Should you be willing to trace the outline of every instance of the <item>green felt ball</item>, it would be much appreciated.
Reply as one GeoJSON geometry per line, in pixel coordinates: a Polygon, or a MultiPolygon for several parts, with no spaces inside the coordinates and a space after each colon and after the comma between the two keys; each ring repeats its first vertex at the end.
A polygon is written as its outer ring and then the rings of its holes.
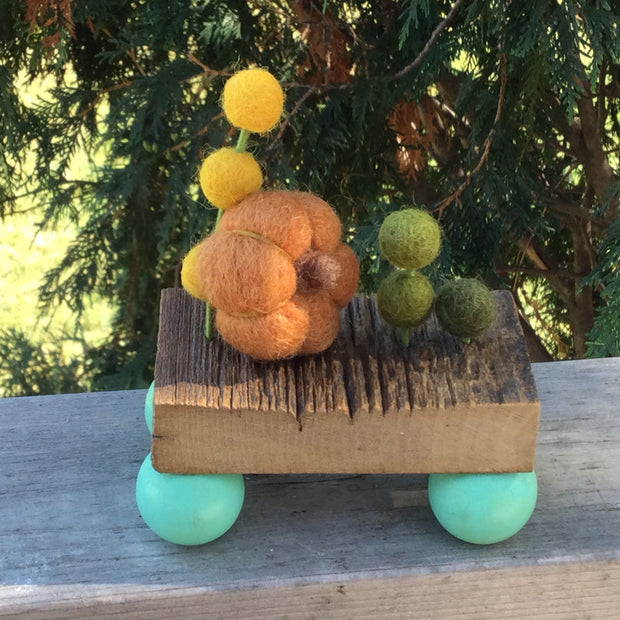
{"type": "Polygon", "coordinates": [[[428,492],[430,505],[435,516],[441,525],[454,536],[469,543],[482,544],[490,544],[502,541],[514,535],[526,524],[533,512],[537,497],[537,481],[535,473],[531,472],[495,474],[491,473],[469,474],[433,474],[429,475],[428,492]]]}
{"type": "Polygon", "coordinates": [[[429,264],[437,257],[440,246],[440,229],[435,219],[426,212],[419,209],[407,209],[390,214],[386,217],[379,231],[379,244],[381,252],[386,259],[396,266],[405,269],[417,269],[429,264]]]}
{"type": "Polygon", "coordinates": [[[151,460],[151,454],[148,454],[139,471],[136,481],[136,499],[139,511],[149,528],[156,534],[167,541],[182,545],[199,545],[212,541],[225,533],[235,522],[243,505],[244,495],[244,482],[241,474],[208,474],[200,475],[160,473],[154,469],[151,460]]]}
{"type": "Polygon", "coordinates": [[[378,311],[385,321],[397,327],[408,328],[415,327],[422,324],[429,316],[433,308],[434,292],[432,286],[425,276],[415,271],[394,271],[379,284],[376,297],[378,311]]]}
{"type": "Polygon", "coordinates": [[[437,294],[435,302],[435,312],[438,319],[445,330],[456,336],[466,339],[474,338],[480,335],[492,325],[495,317],[495,304],[493,296],[487,287],[479,281],[474,279],[458,279],[447,283],[441,287],[437,294]]]}

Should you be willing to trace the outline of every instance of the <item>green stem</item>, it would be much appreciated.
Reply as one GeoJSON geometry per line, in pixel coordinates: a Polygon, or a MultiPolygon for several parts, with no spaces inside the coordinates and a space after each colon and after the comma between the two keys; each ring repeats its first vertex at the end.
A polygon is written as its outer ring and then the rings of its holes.
{"type": "MultiPolygon", "coordinates": [[[[208,341],[211,337],[212,330],[211,329],[211,306],[207,301],[205,312],[205,336],[208,341]]],[[[213,232],[216,232],[218,228],[224,209],[218,209],[214,226],[213,232]]]]}
{"type": "Polygon", "coordinates": [[[211,340],[211,308],[210,304],[206,301],[205,316],[205,336],[207,340],[211,340]]]}
{"type": "Polygon", "coordinates": [[[224,210],[222,209],[218,209],[218,212],[216,216],[216,220],[214,225],[214,229],[213,232],[216,232],[218,228],[224,210]]]}
{"type": "Polygon", "coordinates": [[[245,129],[241,129],[238,138],[237,143],[235,148],[236,152],[241,152],[245,151],[250,134],[250,131],[245,129]]]}
{"type": "Polygon", "coordinates": [[[406,328],[402,328],[400,329],[401,341],[404,347],[408,347],[410,342],[410,329],[406,328]]]}

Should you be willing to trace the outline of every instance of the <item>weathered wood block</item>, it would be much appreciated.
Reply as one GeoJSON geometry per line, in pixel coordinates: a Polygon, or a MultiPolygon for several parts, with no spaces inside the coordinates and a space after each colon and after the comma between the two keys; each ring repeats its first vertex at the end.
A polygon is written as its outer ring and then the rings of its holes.
{"type": "Polygon", "coordinates": [[[539,415],[539,401],[522,333],[510,292],[494,292],[497,310],[494,326],[479,340],[467,345],[441,330],[433,316],[412,334],[410,347],[403,347],[394,331],[379,316],[373,299],[358,296],[342,312],[341,331],[334,345],[325,354],[271,363],[257,362],[232,349],[217,336],[208,342],[204,336],[205,306],[178,288],[163,291],[155,375],[154,418],[152,458],[156,470],[173,473],[397,473],[530,471],[533,467],[539,415]]]}

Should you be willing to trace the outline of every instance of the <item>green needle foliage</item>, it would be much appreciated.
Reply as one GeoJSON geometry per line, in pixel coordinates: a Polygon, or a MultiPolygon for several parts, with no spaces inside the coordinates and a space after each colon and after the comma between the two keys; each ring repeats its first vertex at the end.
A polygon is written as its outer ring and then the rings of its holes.
{"type": "Polygon", "coordinates": [[[264,165],[267,187],[303,188],[321,194],[340,212],[361,263],[363,290],[372,291],[389,269],[379,256],[376,239],[379,225],[390,211],[417,204],[439,218],[445,235],[439,265],[431,279],[457,275],[481,277],[492,287],[510,287],[539,348],[554,358],[620,354],[619,256],[620,18],[613,2],[577,0],[490,1],[391,0],[335,2],[242,0],[3,0],[0,15],[0,217],[10,217],[20,196],[29,195],[40,210],[42,228],[70,218],[79,230],[60,265],[48,271],[39,293],[42,313],[66,301],[78,321],[92,292],[106,298],[119,309],[106,344],[88,353],[91,387],[124,388],[147,385],[152,377],[160,289],[177,285],[180,261],[192,244],[211,229],[216,213],[199,194],[196,175],[203,153],[235,140],[218,104],[224,80],[237,69],[254,65],[265,66],[284,83],[287,97],[284,122],[268,136],[252,139],[249,147],[264,165]],[[33,105],[26,105],[17,84],[45,76],[54,77],[54,87],[33,105]],[[69,169],[78,152],[91,154],[94,171],[90,178],[73,178],[69,169]],[[104,151],[105,161],[94,165],[95,154],[104,151]],[[34,158],[33,175],[25,172],[34,158]]]}

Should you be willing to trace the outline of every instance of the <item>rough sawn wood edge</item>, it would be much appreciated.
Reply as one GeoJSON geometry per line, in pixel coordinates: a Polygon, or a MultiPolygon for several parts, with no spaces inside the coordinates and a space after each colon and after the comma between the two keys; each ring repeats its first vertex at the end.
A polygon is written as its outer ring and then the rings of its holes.
{"type": "Polygon", "coordinates": [[[232,349],[218,337],[208,341],[204,338],[204,305],[179,289],[163,291],[156,371],[153,464],[160,471],[180,473],[240,472],[249,473],[324,473],[328,472],[413,473],[468,471],[530,471],[533,465],[540,405],[521,330],[510,292],[495,292],[497,315],[494,326],[479,340],[467,345],[442,331],[433,317],[412,334],[412,344],[406,349],[379,316],[373,299],[358,297],[343,312],[339,337],[331,348],[321,355],[272,363],[257,362],[232,349]]]}
{"type": "Polygon", "coordinates": [[[354,418],[359,413],[387,414],[403,408],[412,411],[434,408],[539,401],[522,331],[511,294],[507,291],[494,291],[497,313],[494,325],[484,336],[467,345],[442,330],[433,315],[422,327],[412,331],[412,343],[408,348],[402,345],[395,330],[384,323],[378,313],[374,299],[358,296],[342,311],[340,332],[334,344],[322,354],[269,363],[253,360],[231,348],[216,334],[209,342],[204,336],[205,306],[181,289],[166,289],[162,295],[155,381],[157,387],[191,386],[160,392],[160,403],[188,406],[200,406],[223,411],[247,410],[287,412],[297,419],[307,412],[339,412],[354,418]]]}

